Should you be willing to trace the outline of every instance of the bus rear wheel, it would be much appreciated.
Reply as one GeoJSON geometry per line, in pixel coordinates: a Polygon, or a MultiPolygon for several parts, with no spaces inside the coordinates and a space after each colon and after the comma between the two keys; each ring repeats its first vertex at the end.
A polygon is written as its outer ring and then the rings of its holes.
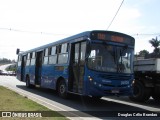
{"type": "Polygon", "coordinates": [[[67,98],[67,89],[66,84],[64,80],[61,80],[58,85],[58,94],[61,98],[65,98],[63,99],[67,98]]]}

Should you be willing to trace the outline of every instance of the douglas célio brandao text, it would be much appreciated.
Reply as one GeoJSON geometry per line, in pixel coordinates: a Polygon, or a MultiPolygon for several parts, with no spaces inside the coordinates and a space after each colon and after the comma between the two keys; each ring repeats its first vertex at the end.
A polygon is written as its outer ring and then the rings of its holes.
{"type": "Polygon", "coordinates": [[[142,113],[144,112],[138,113],[135,112],[131,113],[120,113],[119,111],[118,116],[119,117],[157,117],[158,116],[157,113],[144,113],[146,112],[142,113]]]}

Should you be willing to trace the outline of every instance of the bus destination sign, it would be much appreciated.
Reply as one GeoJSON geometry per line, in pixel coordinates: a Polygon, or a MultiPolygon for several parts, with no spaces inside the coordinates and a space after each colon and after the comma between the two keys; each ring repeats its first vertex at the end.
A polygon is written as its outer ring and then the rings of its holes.
{"type": "Polygon", "coordinates": [[[99,40],[111,41],[120,43],[124,43],[132,45],[134,45],[134,40],[132,40],[132,37],[128,37],[127,35],[121,34],[115,34],[117,33],[113,34],[101,33],[92,33],[92,39],[94,40],[98,39],[99,40]]]}

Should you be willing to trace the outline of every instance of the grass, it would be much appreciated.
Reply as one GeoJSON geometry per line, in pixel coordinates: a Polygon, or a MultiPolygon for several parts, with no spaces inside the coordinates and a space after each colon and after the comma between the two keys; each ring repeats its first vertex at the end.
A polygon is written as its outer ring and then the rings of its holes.
{"type": "MultiPolygon", "coordinates": [[[[23,112],[28,111],[33,111],[37,112],[46,111],[52,112],[52,115],[56,117],[50,117],[34,118],[29,117],[31,118],[22,118],[18,117],[14,118],[10,118],[9,120],[33,120],[31,119],[38,120],[66,120],[67,118],[63,116],[56,112],[52,111],[49,109],[31,100],[26,97],[24,97],[15,92],[5,88],[5,87],[0,86],[0,111],[25,111],[23,112]],[[59,116],[57,117],[55,116],[59,116]]],[[[1,117],[0,119],[3,120],[8,120],[8,118],[3,118],[1,117]]]]}
{"type": "Polygon", "coordinates": [[[15,72],[16,70],[16,64],[13,64],[9,66],[6,68],[6,71],[11,71],[15,72]]]}

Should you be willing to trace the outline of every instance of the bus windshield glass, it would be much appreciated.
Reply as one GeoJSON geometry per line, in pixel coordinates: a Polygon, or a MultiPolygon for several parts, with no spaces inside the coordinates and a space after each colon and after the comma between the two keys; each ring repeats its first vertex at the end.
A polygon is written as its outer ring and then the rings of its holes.
{"type": "Polygon", "coordinates": [[[91,50],[90,54],[88,58],[88,65],[89,69],[96,70],[96,71],[109,72],[127,73],[133,73],[133,61],[134,50],[128,47],[124,46],[115,46],[102,43],[104,44],[101,44],[100,44],[95,43],[91,44],[91,50]]]}

